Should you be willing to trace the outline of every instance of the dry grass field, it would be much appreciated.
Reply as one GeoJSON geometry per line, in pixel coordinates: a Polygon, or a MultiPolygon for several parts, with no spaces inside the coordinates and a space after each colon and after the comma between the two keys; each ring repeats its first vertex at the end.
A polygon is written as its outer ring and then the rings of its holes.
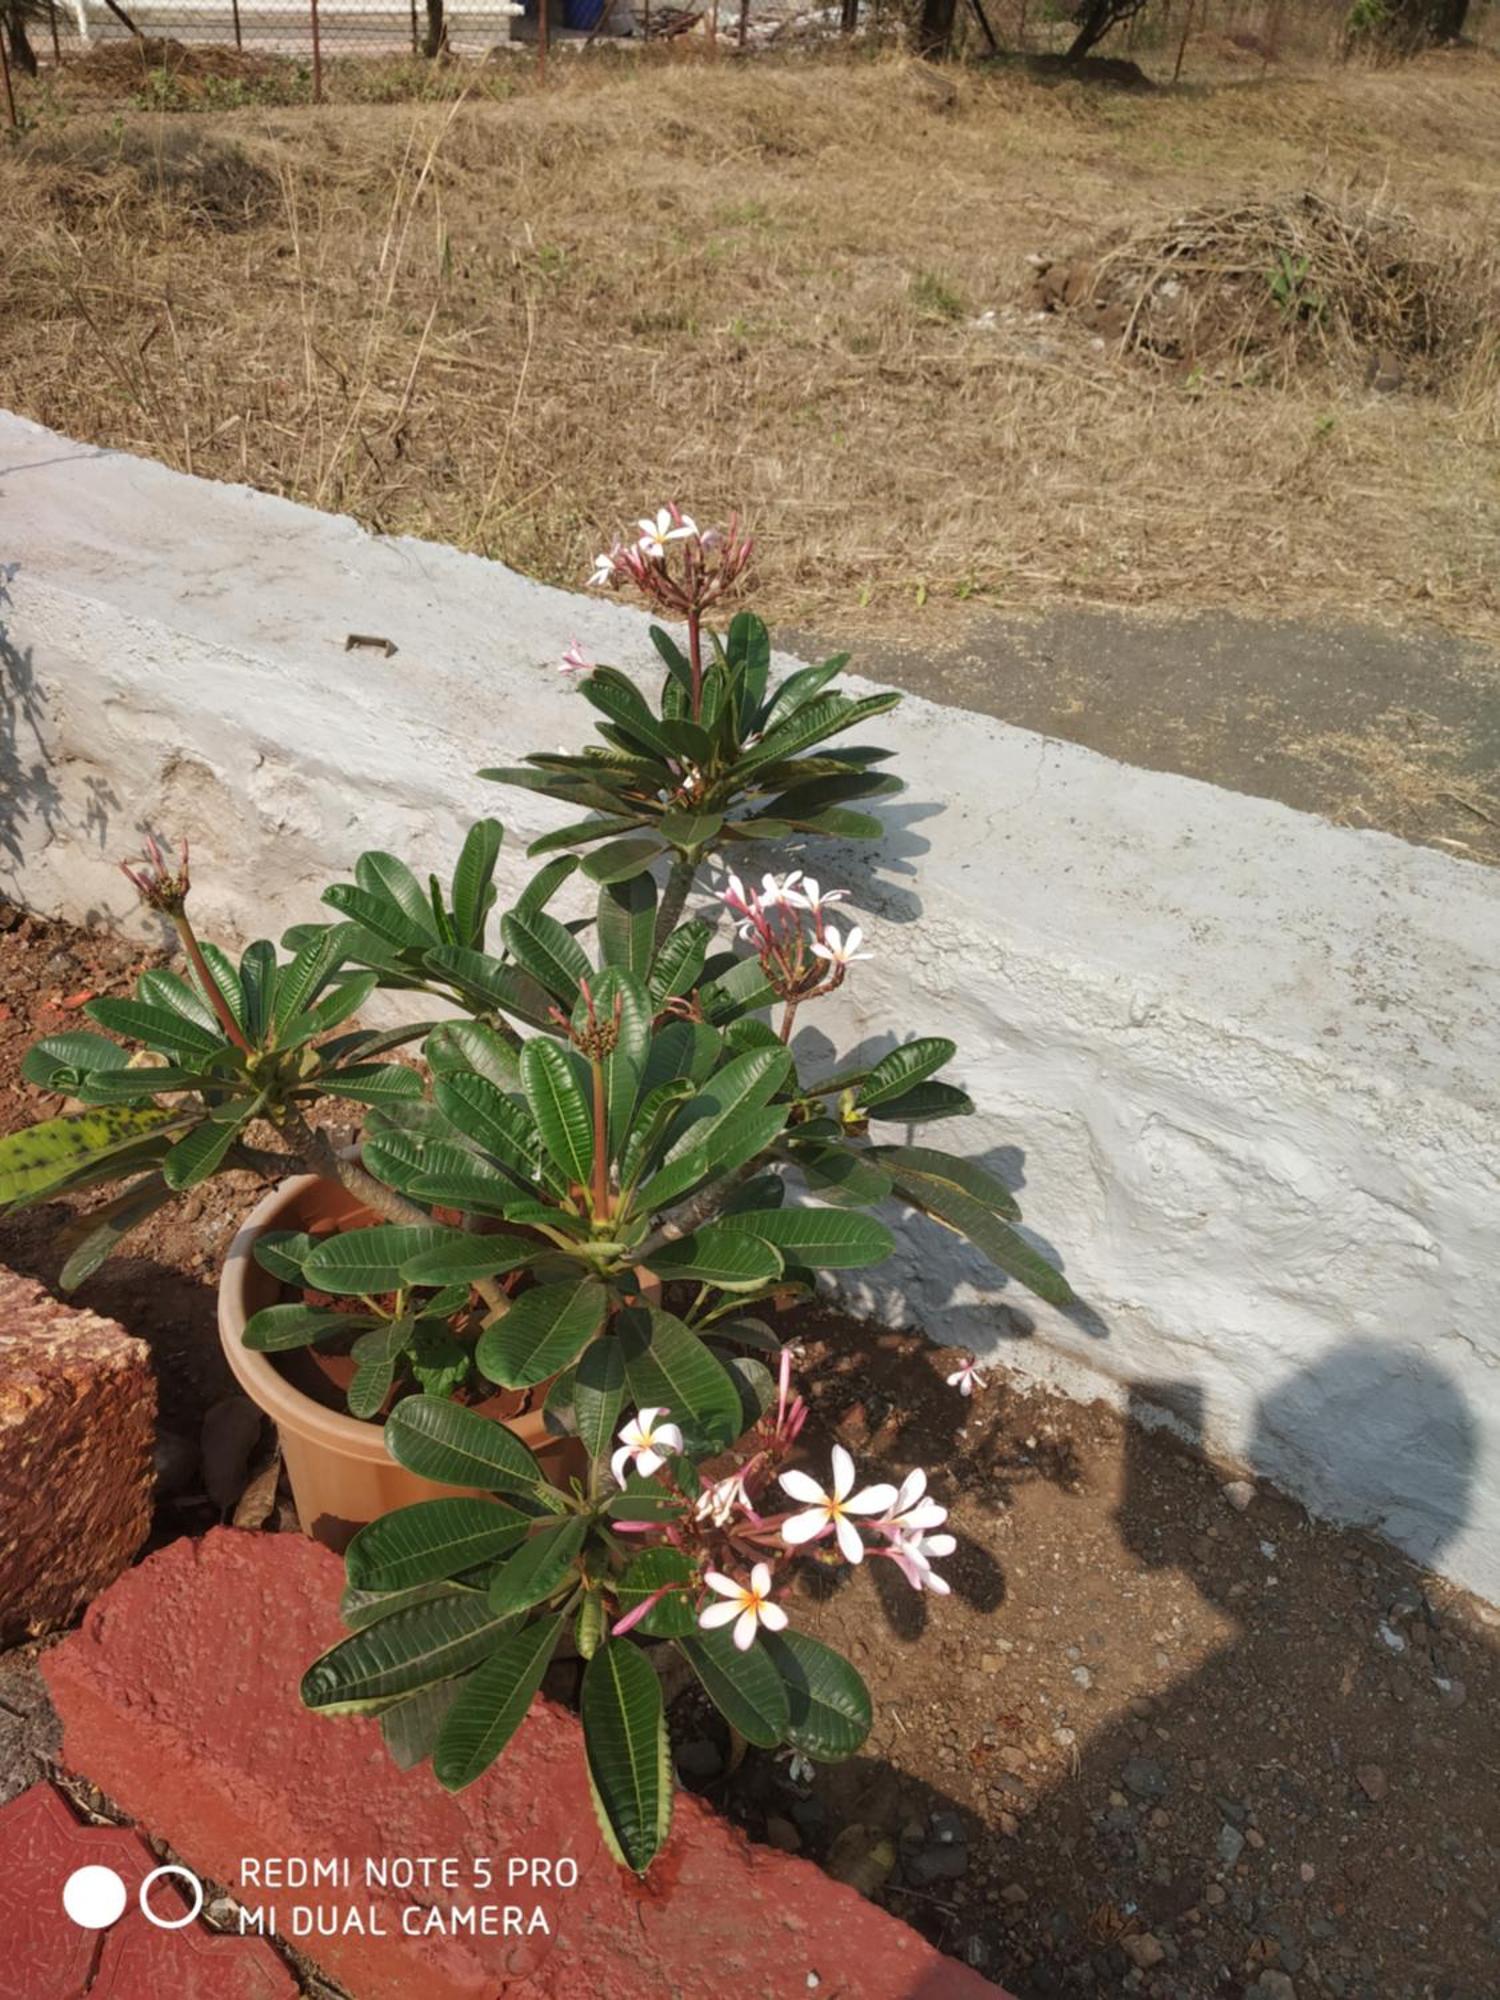
{"type": "Polygon", "coordinates": [[[428,104],[160,112],[86,107],[43,120],[0,156],[7,267],[0,302],[1,402],[62,431],[352,514],[376,529],[449,539],[551,580],[575,581],[613,522],[659,496],[681,496],[703,520],[738,506],[762,535],[762,603],[785,620],[951,633],[967,605],[1033,606],[1048,599],[1431,619],[1482,638],[1500,635],[1500,358],[1493,247],[1500,239],[1500,61],[1473,49],[1397,67],[1248,72],[1180,91],[1124,92],[1039,81],[1012,68],[934,73],[900,59],[559,64],[548,88],[428,104]],[[1037,261],[1082,270],[1108,248],[1110,288],[1041,317],[1037,261]]]}

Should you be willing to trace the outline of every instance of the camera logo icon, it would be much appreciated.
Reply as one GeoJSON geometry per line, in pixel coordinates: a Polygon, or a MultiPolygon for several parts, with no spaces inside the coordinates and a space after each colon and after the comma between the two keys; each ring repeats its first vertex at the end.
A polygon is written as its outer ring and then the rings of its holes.
{"type": "MultiPolygon", "coordinates": [[[[123,1915],[129,1898],[125,1882],[116,1869],[93,1863],[73,1870],[62,1889],[62,1908],[71,1921],[84,1930],[105,1931],[123,1915]]],[[[189,1870],[177,1864],[162,1864],[152,1869],[142,1880],[136,1895],[141,1914],[155,1927],[166,1930],[183,1929],[195,1922],[205,1902],[202,1882],[189,1870]],[[190,1906],[186,1914],[171,1918],[157,1913],[150,1904],[149,1891],[159,1880],[176,1877],[187,1886],[190,1906]]]]}

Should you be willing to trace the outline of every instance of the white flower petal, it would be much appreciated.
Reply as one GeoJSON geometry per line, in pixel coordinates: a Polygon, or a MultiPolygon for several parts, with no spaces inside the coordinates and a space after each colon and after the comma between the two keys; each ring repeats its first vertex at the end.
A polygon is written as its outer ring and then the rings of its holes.
{"type": "Polygon", "coordinates": [[[829,1522],[826,1512],[819,1510],[791,1516],[782,1524],[781,1533],[783,1541],[792,1547],[814,1540],[827,1530],[829,1522]]]}
{"type": "Polygon", "coordinates": [[[668,1453],[682,1453],[684,1446],[683,1433],[677,1425],[668,1423],[658,1426],[654,1433],[654,1441],[661,1450],[668,1453]]]}
{"type": "Polygon", "coordinates": [[[737,1649],[743,1652],[749,1649],[756,1637],[757,1618],[754,1609],[746,1609],[740,1616],[734,1627],[733,1642],[737,1649]]]}
{"type": "Polygon", "coordinates": [[[836,1536],[840,1550],[848,1562],[855,1564],[862,1562],[865,1552],[863,1541],[853,1523],[841,1515],[836,1522],[836,1536]]]}
{"type": "Polygon", "coordinates": [[[896,1498],[896,1487],[887,1483],[875,1485],[845,1499],[843,1504],[846,1511],[860,1516],[889,1513],[896,1498]]]}
{"type": "Polygon", "coordinates": [[[751,1572],[751,1588],[759,1597],[768,1597],[772,1588],[772,1579],[769,1565],[764,1562],[757,1562],[751,1572]]]}
{"type": "Polygon", "coordinates": [[[633,1455],[632,1448],[628,1445],[622,1445],[611,1457],[611,1471],[616,1483],[622,1486],[625,1484],[630,1460],[633,1455]]]}
{"type": "Polygon", "coordinates": [[[702,1629],[714,1629],[725,1626],[733,1622],[742,1615],[738,1602],[733,1603],[720,1601],[710,1605],[699,1613],[697,1622],[702,1629]]]}
{"type": "Polygon", "coordinates": [[[788,1621],[787,1614],[781,1606],[767,1601],[760,1608],[759,1616],[761,1624],[773,1631],[782,1631],[787,1625],[788,1621]]]}
{"type": "Polygon", "coordinates": [[[832,1492],[835,1498],[841,1501],[852,1491],[856,1476],[854,1463],[847,1449],[840,1444],[834,1444],[831,1455],[833,1475],[832,1492]]]}
{"type": "Polygon", "coordinates": [[[708,1570],[703,1579],[708,1588],[722,1596],[738,1599],[744,1596],[743,1584],[722,1572],[708,1570]]]}
{"type": "Polygon", "coordinates": [[[823,1489],[805,1470],[794,1468],[779,1475],[779,1484],[794,1499],[809,1505],[819,1505],[827,1499],[823,1489]]]}
{"type": "Polygon", "coordinates": [[[639,1450],[636,1455],[636,1469],[642,1475],[648,1477],[652,1475],[666,1463],[665,1458],[655,1450],[647,1448],[639,1450]]]}

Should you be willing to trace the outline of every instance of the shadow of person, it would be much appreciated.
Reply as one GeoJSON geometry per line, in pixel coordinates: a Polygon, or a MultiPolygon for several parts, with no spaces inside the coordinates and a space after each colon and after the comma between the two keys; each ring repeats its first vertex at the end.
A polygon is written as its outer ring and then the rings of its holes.
{"type": "MultiPolygon", "coordinates": [[[[973,1862],[1018,1885],[1016,1909],[981,1931],[984,1967],[1023,2000],[1120,1987],[1173,2000],[1252,2000],[1329,1994],[1337,2000],[1477,2000],[1496,1991],[1493,1904],[1500,1834],[1486,1762],[1483,1699],[1500,1688],[1500,1654],[1462,1602],[1383,1539],[1317,1518],[1270,1486],[1229,1488],[1197,1450],[1210,1426],[1202,1388],[1188,1381],[1137,1381],[1120,1444],[1114,1549],[1096,1545],[1081,1581],[1056,1568],[1048,1589],[1080,1665],[1054,1672],[1066,1692],[1040,1697],[1077,1757],[1008,1797],[1009,1832],[981,1838],[973,1862]]],[[[1299,1370],[1260,1399],[1249,1452],[1254,1471],[1296,1481],[1316,1505],[1399,1537],[1433,1563],[1468,1521],[1477,1449],[1476,1423],[1455,1383],[1436,1362],[1380,1342],[1347,1341],[1299,1370]]],[[[1024,1590],[1007,1605],[1006,1632],[1038,1623],[1024,1590]]],[[[1007,1539],[1008,1560],[1025,1550],[1024,1523],[1007,1539]]]]}

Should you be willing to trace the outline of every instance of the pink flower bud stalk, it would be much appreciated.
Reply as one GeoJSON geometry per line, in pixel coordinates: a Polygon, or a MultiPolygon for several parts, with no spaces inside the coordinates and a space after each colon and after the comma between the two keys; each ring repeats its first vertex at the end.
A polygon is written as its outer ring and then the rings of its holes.
{"type": "Polygon", "coordinates": [[[163,848],[153,834],[146,835],[144,859],[139,869],[122,862],[121,870],[136,889],[146,907],[165,915],[170,920],[203,992],[230,1042],[248,1055],[250,1046],[207,964],[185,910],[190,886],[189,851],[186,839],[181,840],[177,869],[170,869],[163,848]]]}

